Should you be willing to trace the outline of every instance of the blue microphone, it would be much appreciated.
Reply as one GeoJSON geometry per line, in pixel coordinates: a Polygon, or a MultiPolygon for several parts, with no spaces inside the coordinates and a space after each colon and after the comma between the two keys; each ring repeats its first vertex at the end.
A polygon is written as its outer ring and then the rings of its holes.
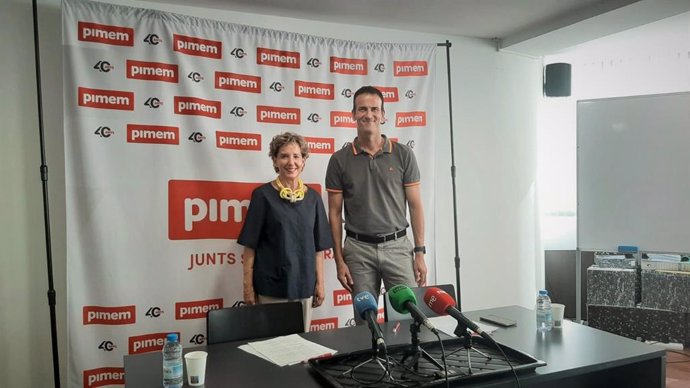
{"type": "Polygon", "coordinates": [[[356,295],[354,299],[354,307],[356,312],[360,318],[366,321],[372,334],[372,339],[375,343],[377,348],[385,348],[385,344],[382,332],[376,318],[378,311],[378,306],[373,295],[367,291],[363,291],[356,295]]]}

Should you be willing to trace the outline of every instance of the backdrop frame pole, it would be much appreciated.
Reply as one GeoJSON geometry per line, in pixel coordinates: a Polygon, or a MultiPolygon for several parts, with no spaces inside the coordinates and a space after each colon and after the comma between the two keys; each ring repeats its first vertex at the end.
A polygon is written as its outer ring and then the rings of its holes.
{"type": "Polygon", "coordinates": [[[453,207],[454,244],[455,252],[454,260],[455,268],[456,295],[457,309],[462,311],[460,293],[461,284],[460,277],[460,268],[459,245],[458,230],[457,209],[456,170],[454,154],[454,138],[452,92],[451,74],[450,53],[450,48],[453,44],[448,40],[444,43],[438,43],[437,46],[446,46],[447,81],[449,110],[449,128],[450,136],[451,158],[451,177],[452,185],[453,207]]]}
{"type": "Polygon", "coordinates": [[[56,294],[53,279],[52,250],[50,227],[48,183],[48,168],[46,163],[44,131],[41,76],[40,65],[39,32],[38,27],[37,4],[37,0],[32,0],[34,45],[38,118],[38,126],[40,141],[40,152],[41,158],[40,175],[42,183],[45,237],[48,281],[48,288],[47,295],[50,309],[51,331],[54,384],[54,388],[60,388],[59,356],[57,334],[56,307],[56,294]]]}

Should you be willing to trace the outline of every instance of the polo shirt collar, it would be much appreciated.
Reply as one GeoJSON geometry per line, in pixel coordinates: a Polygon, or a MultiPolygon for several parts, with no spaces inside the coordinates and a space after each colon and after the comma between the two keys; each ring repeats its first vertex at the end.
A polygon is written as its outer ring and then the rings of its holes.
{"type": "MultiPolygon", "coordinates": [[[[393,147],[393,141],[390,140],[386,135],[382,134],[381,135],[384,141],[383,147],[383,152],[386,153],[392,153],[393,147]]],[[[360,147],[357,136],[355,138],[351,144],[352,150],[354,155],[360,154],[364,152],[362,148],[360,147]]]]}

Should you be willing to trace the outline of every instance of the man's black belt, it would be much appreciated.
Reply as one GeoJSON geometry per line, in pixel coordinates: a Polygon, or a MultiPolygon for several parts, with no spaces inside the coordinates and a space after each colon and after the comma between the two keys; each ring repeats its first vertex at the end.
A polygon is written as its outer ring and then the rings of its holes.
{"type": "Polygon", "coordinates": [[[376,236],[361,234],[353,232],[346,230],[346,235],[355,239],[362,242],[373,244],[377,244],[398,239],[399,238],[406,236],[406,229],[405,229],[386,235],[380,236],[376,236]]]}

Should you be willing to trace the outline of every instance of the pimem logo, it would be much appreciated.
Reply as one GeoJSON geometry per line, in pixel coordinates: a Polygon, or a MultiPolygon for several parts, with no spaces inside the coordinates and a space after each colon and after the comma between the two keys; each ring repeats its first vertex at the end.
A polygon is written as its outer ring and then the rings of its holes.
{"type": "Polygon", "coordinates": [[[108,25],[79,21],[78,24],[78,40],[81,41],[93,42],[121,46],[134,46],[134,28],[108,25]]]}
{"type": "Polygon", "coordinates": [[[179,143],[179,127],[138,124],[127,124],[127,143],[134,143],[159,144],[178,145],[179,143]]]}
{"type": "Polygon", "coordinates": [[[175,305],[175,320],[199,319],[201,318],[206,319],[208,311],[216,309],[223,309],[223,298],[218,299],[202,300],[198,301],[182,302],[177,302],[175,305]]]}
{"type": "Polygon", "coordinates": [[[183,180],[168,180],[168,236],[170,240],[217,239],[237,239],[243,224],[250,201],[252,192],[261,183],[247,183],[183,180]]]}
{"type": "Polygon", "coordinates": [[[333,127],[356,128],[358,123],[352,118],[352,113],[344,111],[330,111],[330,126],[333,127]]]}
{"type": "Polygon", "coordinates": [[[426,126],[426,112],[422,111],[413,111],[411,112],[396,112],[396,127],[405,127],[426,126]]]}
{"type": "Polygon", "coordinates": [[[368,75],[367,65],[368,61],[366,59],[343,58],[332,56],[330,58],[330,72],[335,73],[353,75],[368,75]]]}
{"type": "MultiPolygon", "coordinates": [[[[128,354],[137,354],[163,350],[162,349],[166,341],[167,332],[162,332],[158,333],[153,333],[129,337],[128,344],[128,354]]],[[[178,333],[177,332],[179,338],[179,331],[178,333]]]]}
{"type": "Polygon", "coordinates": [[[257,122],[264,123],[287,124],[301,124],[301,112],[299,108],[276,107],[274,106],[257,105],[256,118],[257,122]]]}
{"type": "Polygon", "coordinates": [[[389,102],[397,102],[399,101],[399,97],[398,88],[394,87],[374,86],[382,92],[384,98],[384,102],[388,103],[389,102]]]}
{"type": "Polygon", "coordinates": [[[100,72],[108,72],[115,68],[107,61],[101,61],[99,60],[93,67],[93,69],[97,70],[100,72]]]}
{"type": "Polygon", "coordinates": [[[334,89],[334,84],[310,82],[295,80],[294,88],[296,97],[315,99],[332,100],[334,99],[335,90],[334,89]]]}
{"type": "Polygon", "coordinates": [[[260,151],[261,149],[261,134],[230,132],[216,131],[216,144],[217,148],[232,149],[237,150],[260,151]]]}
{"type": "Polygon", "coordinates": [[[222,42],[177,34],[173,34],[173,50],[184,54],[205,57],[215,59],[222,59],[222,42]]]}
{"type": "Polygon", "coordinates": [[[254,93],[261,93],[261,77],[257,76],[242,74],[227,72],[223,72],[215,71],[215,89],[233,90],[254,93]]]}
{"type": "Polygon", "coordinates": [[[310,153],[321,154],[331,154],[335,151],[334,139],[332,138],[306,137],[305,138],[306,142],[310,153]]]}
{"type": "Polygon", "coordinates": [[[102,109],[127,110],[134,110],[134,93],[127,91],[107,90],[78,87],[78,106],[102,109]]]}
{"type": "Polygon", "coordinates": [[[136,323],[136,305],[129,305],[127,306],[117,306],[113,307],[97,306],[83,306],[83,325],[97,324],[108,325],[126,325],[136,323]]]}
{"type": "Polygon", "coordinates": [[[285,51],[266,48],[261,47],[257,47],[257,64],[261,65],[300,69],[300,52],[285,51]]]}
{"type": "Polygon", "coordinates": [[[428,65],[427,61],[394,61],[393,65],[394,67],[394,76],[398,77],[415,76],[424,76],[428,75],[428,65]]]}
{"type": "Polygon", "coordinates": [[[317,319],[310,321],[310,331],[320,331],[336,329],[338,326],[338,317],[333,317],[331,318],[317,319]]]}
{"type": "Polygon", "coordinates": [[[187,115],[204,116],[216,119],[221,118],[221,101],[207,100],[199,98],[182,96],[174,96],[174,111],[176,114],[187,115]]]}
{"type": "Polygon", "coordinates": [[[103,386],[116,385],[123,385],[124,387],[125,382],[124,378],[125,374],[123,367],[106,367],[102,368],[98,368],[83,371],[83,388],[95,388],[103,386]]]}
{"type": "Polygon", "coordinates": [[[175,83],[179,83],[179,76],[178,65],[158,62],[151,62],[132,60],[126,60],[127,72],[127,78],[134,79],[152,81],[157,81],[175,83]]]}
{"type": "Polygon", "coordinates": [[[333,296],[334,306],[352,305],[352,297],[350,292],[344,289],[339,289],[341,290],[334,290],[333,292],[333,296]]]}

